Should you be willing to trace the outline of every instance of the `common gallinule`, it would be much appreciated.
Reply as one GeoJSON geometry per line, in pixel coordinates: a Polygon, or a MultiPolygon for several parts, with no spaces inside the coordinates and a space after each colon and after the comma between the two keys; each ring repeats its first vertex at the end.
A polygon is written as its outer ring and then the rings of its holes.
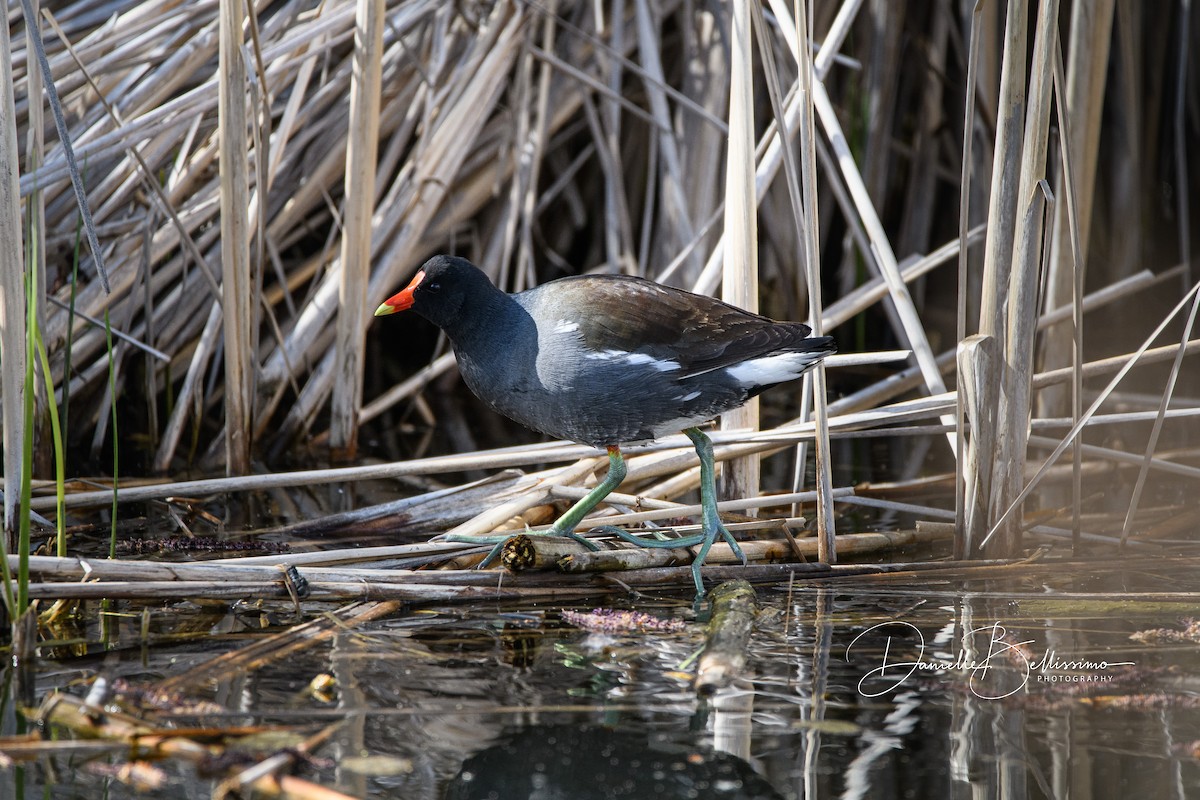
{"type": "Polygon", "coordinates": [[[426,262],[405,289],[384,302],[375,312],[376,317],[411,309],[447,332],[465,383],[489,408],[546,435],[608,449],[610,465],[606,478],[555,522],[546,533],[565,536],[626,477],[620,446],[683,431],[693,442],[701,464],[702,533],[689,540],[669,540],[670,546],[701,545],[691,568],[698,595],[704,595],[700,567],[718,534],[725,538],[741,558],[741,551],[717,514],[712,443],[697,426],[777,384],[795,379],[836,349],[830,337],[809,337],[810,327],[797,322],[777,322],[708,297],[629,276],[594,275],[566,277],[511,296],[495,287],[482,271],[465,259],[439,254],[426,262]]]}

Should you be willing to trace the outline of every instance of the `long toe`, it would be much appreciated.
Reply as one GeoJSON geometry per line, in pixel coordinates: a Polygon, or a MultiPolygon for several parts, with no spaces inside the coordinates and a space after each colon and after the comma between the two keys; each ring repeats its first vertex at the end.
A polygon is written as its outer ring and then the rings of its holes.
{"type": "Polygon", "coordinates": [[[722,525],[720,531],[721,536],[730,547],[733,553],[739,560],[743,567],[748,565],[747,557],[737,541],[730,531],[722,525]]]}
{"type": "Polygon", "coordinates": [[[492,549],[487,555],[474,569],[486,569],[501,555],[504,545],[509,539],[506,538],[496,543],[492,549]]]}
{"type": "Polygon", "coordinates": [[[691,570],[696,590],[696,600],[699,601],[705,596],[705,591],[701,574],[701,559],[697,558],[691,566],[691,570]]]}

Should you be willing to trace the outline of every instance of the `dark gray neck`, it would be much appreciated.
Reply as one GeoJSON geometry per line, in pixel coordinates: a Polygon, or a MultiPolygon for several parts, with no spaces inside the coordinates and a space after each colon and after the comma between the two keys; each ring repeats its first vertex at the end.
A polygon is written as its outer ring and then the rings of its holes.
{"type": "Polygon", "coordinates": [[[471,298],[470,307],[443,327],[458,354],[468,350],[472,354],[473,360],[482,365],[492,361],[506,361],[514,355],[514,350],[532,344],[536,353],[537,331],[534,321],[525,310],[513,297],[489,285],[491,291],[479,293],[471,298]]]}

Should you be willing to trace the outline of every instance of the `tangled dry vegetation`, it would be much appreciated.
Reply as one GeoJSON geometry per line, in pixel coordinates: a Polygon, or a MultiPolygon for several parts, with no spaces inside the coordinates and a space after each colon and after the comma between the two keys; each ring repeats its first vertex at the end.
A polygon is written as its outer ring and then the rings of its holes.
{"type": "MultiPolygon", "coordinates": [[[[365,37],[356,58],[381,70],[378,122],[367,127],[354,103],[356,5],[347,0],[262,2],[225,33],[242,38],[241,59],[219,58],[222,21],[239,2],[85,1],[41,4],[44,40],[112,287],[105,292],[81,227],[63,149],[41,105],[20,3],[8,5],[16,106],[4,121],[18,143],[28,253],[44,265],[41,325],[75,474],[104,464],[116,396],[121,439],[134,442],[136,469],[161,472],[261,457],[271,464],[299,440],[325,454],[331,427],[351,430],[405,407],[429,415],[419,392],[453,364],[406,339],[370,339],[364,394],[340,405],[331,399],[344,380],[337,342],[340,294],[373,309],[429,254],[453,249],[484,265],[510,291],[568,272],[620,269],[711,292],[722,279],[722,254],[735,235],[723,217],[730,131],[750,131],[758,165],[736,177],[758,197],[757,257],[765,314],[809,318],[806,263],[820,257],[821,319],[847,352],[909,348],[911,361],[841,383],[829,419],[835,438],[861,428],[930,421],[909,463],[959,437],[968,489],[959,509],[981,509],[980,533],[1001,523],[1022,488],[1026,450],[1073,443],[1087,407],[1124,360],[1069,366],[1133,350],[1191,287],[1187,146],[1197,127],[1183,87],[1197,85],[1186,38],[1194,22],[1127,3],[1042,3],[1037,14],[948,2],[814,4],[817,54],[799,59],[792,3],[754,5],[753,52],[736,47],[726,4],[636,0],[612,3],[387,1],[378,50],[365,37]],[[368,146],[376,148],[365,253],[343,287],[344,230],[348,230],[347,153],[368,146]],[[226,197],[243,197],[242,265],[222,226],[223,136],[245,139],[246,171],[226,197]],[[219,88],[242,82],[247,125],[219,116],[219,88]],[[802,196],[799,179],[809,160],[819,167],[820,215],[802,196]],[[1104,321],[1073,338],[1071,320],[1088,310],[1104,321]],[[971,342],[955,364],[956,343],[979,330],[991,343],[971,342]],[[114,395],[103,319],[113,326],[114,395]],[[748,65],[750,80],[729,90],[735,64],[748,65]],[[964,440],[963,414],[985,438],[964,440]],[[242,291],[221,292],[236,268],[242,291]],[[963,408],[944,389],[964,385],[963,408]],[[884,406],[911,391],[927,399],[884,406]],[[773,139],[782,126],[796,152],[773,139]],[[229,428],[246,435],[230,450],[229,428]],[[1052,97],[1068,97],[1066,119],[1052,97]],[[408,379],[393,385],[399,361],[408,379]],[[751,100],[750,118],[732,119],[751,100]],[[1114,319],[1130,334],[1112,337],[1114,319]]],[[[1121,459],[1192,476],[1194,454],[1153,460],[1159,435],[1196,408],[1186,399],[1160,416],[1181,367],[1123,398],[1143,429],[1160,419],[1126,454],[1088,450],[1097,465],[1121,459]]],[[[1170,362],[1193,335],[1176,322],[1157,360],[1170,362]]],[[[351,341],[360,349],[369,318],[356,309],[351,341]]],[[[822,434],[799,422],[791,441],[822,434]]]]}

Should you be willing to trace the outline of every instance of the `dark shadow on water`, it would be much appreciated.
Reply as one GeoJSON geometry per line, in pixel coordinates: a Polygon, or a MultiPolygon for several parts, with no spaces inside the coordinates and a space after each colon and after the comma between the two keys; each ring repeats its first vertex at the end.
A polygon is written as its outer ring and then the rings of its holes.
{"type": "Polygon", "coordinates": [[[529,727],[467,759],[447,787],[446,800],[516,800],[526,798],[542,800],[604,800],[608,798],[642,798],[660,800],[684,800],[688,798],[727,798],[731,800],[782,800],[783,796],[774,790],[744,759],[703,746],[684,747],[671,742],[670,738],[587,726],[558,725],[529,727]]]}

